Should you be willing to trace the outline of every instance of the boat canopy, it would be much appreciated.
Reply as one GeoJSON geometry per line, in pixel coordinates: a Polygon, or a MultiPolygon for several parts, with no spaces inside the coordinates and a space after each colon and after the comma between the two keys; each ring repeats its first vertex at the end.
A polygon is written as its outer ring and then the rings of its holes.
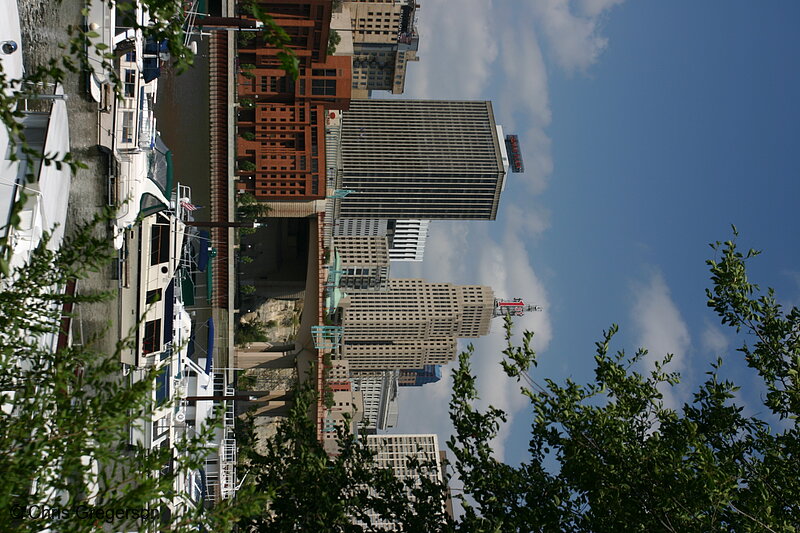
{"type": "MultiPolygon", "coordinates": [[[[172,152],[163,141],[160,136],[157,136],[153,148],[148,154],[148,179],[155,184],[165,197],[170,197],[173,184],[173,167],[172,152]]],[[[142,215],[145,216],[158,212],[166,207],[161,200],[150,194],[143,194],[140,207],[142,215]]]]}
{"type": "Polygon", "coordinates": [[[173,279],[169,284],[165,292],[164,301],[164,344],[172,342],[174,335],[173,327],[174,319],[174,314],[175,280],[173,279]]]}
{"type": "Polygon", "coordinates": [[[185,306],[191,306],[195,304],[195,286],[191,276],[185,269],[181,269],[181,290],[183,301],[185,306]]]}

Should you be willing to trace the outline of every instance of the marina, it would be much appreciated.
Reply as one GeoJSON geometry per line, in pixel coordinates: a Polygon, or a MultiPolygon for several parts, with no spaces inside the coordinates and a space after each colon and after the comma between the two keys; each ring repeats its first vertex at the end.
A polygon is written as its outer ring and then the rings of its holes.
{"type": "MultiPolygon", "coordinates": [[[[206,212],[191,193],[195,185],[207,209],[208,171],[190,176],[190,184],[178,183],[172,152],[159,134],[159,77],[170,68],[170,58],[163,45],[143,38],[142,31],[116,24],[120,16],[103,1],[92,2],[87,17],[72,3],[52,5],[48,2],[21,0],[19,13],[16,2],[3,2],[2,39],[18,46],[0,56],[7,79],[21,79],[26,68],[59,53],[52,38],[63,30],[58,17],[74,20],[99,36],[95,42],[118,55],[115,61],[98,60],[89,48],[89,73],[67,75],[63,85],[40,89],[28,99],[19,99],[24,112],[20,121],[28,146],[57,160],[69,153],[77,155],[87,168],[78,168],[73,179],[69,164],[46,164],[26,158],[4,159],[0,168],[0,219],[11,254],[10,269],[20,268],[47,234],[49,248],[56,250],[73,228],[110,206],[117,213],[106,229],[109,243],[116,250],[117,258],[109,267],[67,287],[53,287],[58,291],[71,290],[80,294],[106,290],[116,295],[112,300],[82,303],[68,310],[75,320],[61,325],[70,335],[53,335],[43,340],[53,351],[71,341],[78,347],[91,340],[93,349],[119,354],[119,379],[131,386],[156,374],[150,415],[130,424],[129,445],[151,449],[172,449],[178,454],[176,443],[202,436],[206,453],[203,467],[182,473],[175,481],[173,507],[187,498],[196,505],[207,505],[232,496],[237,486],[233,375],[220,351],[227,343],[217,341],[211,308],[213,248],[209,233],[196,225],[206,212]],[[79,124],[71,144],[69,125],[79,124]],[[34,43],[26,57],[25,41],[34,43]],[[40,38],[43,33],[51,33],[51,40],[40,38]],[[23,33],[19,21],[28,22],[23,33]]],[[[196,151],[207,152],[207,132],[199,138],[183,131],[183,155],[188,161],[196,151]]],[[[13,141],[2,127],[0,142],[6,154],[13,153],[13,141]]],[[[178,95],[171,93],[161,113],[172,113],[178,95]]],[[[145,11],[139,9],[135,16],[142,27],[150,23],[145,11]]],[[[10,96],[22,87],[11,85],[6,89],[10,96]]],[[[207,105],[196,115],[207,115],[207,105]]]]}

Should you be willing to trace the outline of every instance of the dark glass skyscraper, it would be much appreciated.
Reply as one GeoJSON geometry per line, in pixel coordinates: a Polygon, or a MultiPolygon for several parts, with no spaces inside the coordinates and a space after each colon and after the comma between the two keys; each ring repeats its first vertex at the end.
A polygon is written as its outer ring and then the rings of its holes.
{"type": "Polygon", "coordinates": [[[495,123],[491,101],[353,100],[349,111],[342,114],[341,161],[336,187],[353,191],[339,201],[336,218],[443,219],[495,219],[508,166],[508,161],[502,130],[495,123]]]}

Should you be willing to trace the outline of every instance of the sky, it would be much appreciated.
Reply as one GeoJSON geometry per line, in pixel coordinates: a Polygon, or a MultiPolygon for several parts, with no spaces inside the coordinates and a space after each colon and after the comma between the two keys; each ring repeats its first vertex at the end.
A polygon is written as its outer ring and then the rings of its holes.
{"type": "MultiPolygon", "coordinates": [[[[800,222],[794,212],[800,195],[800,32],[795,31],[800,8],[797,1],[521,0],[422,0],[418,15],[421,61],[408,67],[405,97],[492,100],[498,123],[509,133],[518,133],[526,173],[509,175],[496,221],[433,222],[422,264],[392,264],[392,276],[492,286],[498,297],[520,297],[545,309],[517,319],[517,331],[532,330],[540,364],[532,373],[534,380],[571,378],[584,382],[592,378],[594,343],[613,322],[621,327],[612,347],[631,353],[643,345],[653,358],[674,353],[671,369],[682,372],[684,383],[664,397],[675,407],[687,401],[715,357],[723,356],[725,373],[742,386],[740,401],[757,413],[760,389],[750,373],[743,370],[734,348],[741,345],[706,306],[708,243],[732,238],[731,223],[739,228],[738,246],[764,250],[750,266],[751,277],[761,285],[774,287],[782,304],[800,304],[800,222]]],[[[502,323],[496,318],[490,335],[473,341],[481,402],[507,410],[510,420],[494,443],[496,456],[513,464],[525,460],[531,410],[498,365],[503,344],[502,323]]],[[[439,433],[443,440],[451,433],[447,413],[450,379],[419,388],[401,388],[399,424],[392,433],[439,433]]]]}

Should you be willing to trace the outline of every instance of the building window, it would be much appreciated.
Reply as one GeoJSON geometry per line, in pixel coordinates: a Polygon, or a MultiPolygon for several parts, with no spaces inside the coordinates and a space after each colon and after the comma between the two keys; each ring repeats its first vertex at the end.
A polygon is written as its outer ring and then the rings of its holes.
{"type": "Polygon", "coordinates": [[[169,428],[169,423],[166,417],[163,417],[153,422],[153,439],[154,441],[161,438],[168,432],[169,428]]]}
{"type": "Polygon", "coordinates": [[[315,77],[336,77],[336,69],[312,69],[312,75],[315,77]]]}
{"type": "Polygon", "coordinates": [[[155,290],[147,291],[146,298],[146,304],[149,305],[153,304],[161,300],[162,296],[162,292],[160,288],[155,290]]]}
{"type": "Polygon", "coordinates": [[[134,97],[136,88],[136,70],[126,69],[124,76],[124,97],[134,97]]]}
{"type": "Polygon", "coordinates": [[[336,96],[336,80],[324,79],[313,79],[312,82],[312,95],[319,96],[336,96]]]}
{"type": "Polygon", "coordinates": [[[130,62],[135,62],[136,60],[136,52],[134,51],[130,51],[132,52],[127,52],[125,55],[125,61],[130,62]]]}
{"type": "Polygon", "coordinates": [[[124,111],[122,114],[122,123],[121,142],[126,143],[133,143],[133,111],[124,111]]]}

